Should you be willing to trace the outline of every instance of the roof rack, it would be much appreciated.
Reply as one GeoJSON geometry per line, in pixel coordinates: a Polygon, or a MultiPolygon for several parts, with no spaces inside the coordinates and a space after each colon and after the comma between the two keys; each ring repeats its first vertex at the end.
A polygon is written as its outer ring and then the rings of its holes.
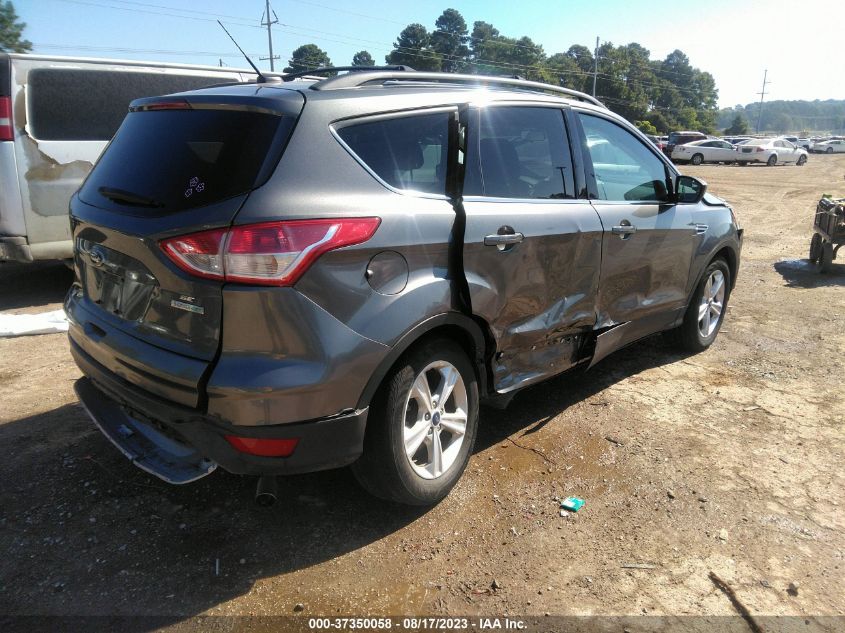
{"type": "Polygon", "coordinates": [[[376,70],[369,72],[351,72],[347,74],[328,78],[311,85],[312,90],[331,90],[343,88],[357,87],[372,83],[393,81],[412,82],[416,81],[461,84],[510,86],[534,91],[547,92],[566,95],[594,105],[605,107],[599,100],[583,92],[543,83],[512,77],[502,77],[479,75],[432,72],[422,72],[405,70],[400,72],[376,70]]]}
{"type": "Polygon", "coordinates": [[[358,72],[389,71],[394,71],[398,72],[407,71],[412,71],[415,69],[402,65],[392,65],[388,66],[353,66],[331,67],[322,67],[314,69],[284,74],[281,79],[286,82],[291,81],[297,78],[308,77],[342,71],[347,71],[351,73],[358,72]]]}

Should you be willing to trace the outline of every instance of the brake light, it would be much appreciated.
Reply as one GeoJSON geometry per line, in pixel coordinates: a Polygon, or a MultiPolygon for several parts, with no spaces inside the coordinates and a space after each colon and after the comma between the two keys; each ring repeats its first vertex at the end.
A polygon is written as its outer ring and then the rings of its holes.
{"type": "Polygon", "coordinates": [[[207,231],[166,239],[161,242],[162,249],[175,264],[187,272],[200,277],[257,285],[289,286],[294,284],[314,261],[327,251],[364,242],[372,237],[380,223],[380,217],[279,221],[207,231]]]}
{"type": "Polygon", "coordinates": [[[172,100],[148,103],[135,107],[131,107],[129,111],[144,111],[167,110],[188,110],[192,109],[191,105],[186,100],[183,99],[179,100],[172,100]]]}
{"type": "Polygon", "coordinates": [[[0,141],[14,141],[14,136],[12,122],[12,116],[11,97],[7,96],[2,96],[0,99],[0,141]]]}
{"type": "Polygon", "coordinates": [[[228,435],[225,438],[233,448],[241,452],[257,456],[274,457],[288,457],[293,453],[298,443],[299,438],[279,439],[251,438],[228,435]]]}

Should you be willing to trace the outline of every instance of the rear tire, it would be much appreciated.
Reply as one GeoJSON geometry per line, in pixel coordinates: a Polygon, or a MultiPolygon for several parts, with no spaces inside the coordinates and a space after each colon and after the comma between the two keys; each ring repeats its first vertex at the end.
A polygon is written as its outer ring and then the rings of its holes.
{"type": "Polygon", "coordinates": [[[692,165],[701,165],[703,162],[703,155],[699,154],[696,154],[692,156],[691,161],[690,161],[692,165]]]}
{"type": "Polygon", "coordinates": [[[833,245],[831,242],[823,241],[817,265],[817,268],[820,273],[829,273],[831,268],[833,259],[833,245]]]}
{"type": "Polygon", "coordinates": [[[706,269],[692,296],[682,324],[678,327],[665,333],[671,344],[684,351],[695,353],[701,352],[710,347],[718,335],[726,313],[731,287],[730,269],[724,259],[715,259],[706,269]]]}
{"type": "Polygon", "coordinates": [[[446,497],[465,470],[476,439],[479,405],[478,385],[474,370],[464,351],[450,339],[436,338],[425,342],[405,355],[385,379],[371,404],[362,457],[352,465],[352,472],[362,487],[375,496],[400,503],[418,506],[432,505],[446,497]],[[437,399],[449,381],[453,384],[444,402],[437,399]],[[461,420],[465,420],[460,434],[461,420]]]}
{"type": "Polygon", "coordinates": [[[768,158],[766,165],[770,167],[775,166],[778,160],[777,156],[774,154],[768,158]]]}

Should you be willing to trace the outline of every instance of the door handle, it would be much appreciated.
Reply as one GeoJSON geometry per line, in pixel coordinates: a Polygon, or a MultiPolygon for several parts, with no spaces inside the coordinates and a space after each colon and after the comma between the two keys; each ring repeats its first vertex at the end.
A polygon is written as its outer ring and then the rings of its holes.
{"type": "Polygon", "coordinates": [[[518,232],[516,233],[500,234],[488,235],[484,237],[484,244],[490,246],[504,247],[509,245],[513,245],[522,242],[524,239],[524,235],[518,232]]]}
{"type": "Polygon", "coordinates": [[[614,235],[619,235],[621,239],[626,239],[628,238],[637,231],[637,227],[633,225],[627,220],[623,220],[619,225],[613,226],[611,230],[614,235]]]}

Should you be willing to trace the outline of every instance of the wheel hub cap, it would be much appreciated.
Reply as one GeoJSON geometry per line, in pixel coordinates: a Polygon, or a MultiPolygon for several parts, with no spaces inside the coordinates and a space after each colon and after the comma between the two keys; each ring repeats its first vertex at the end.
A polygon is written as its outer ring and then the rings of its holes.
{"type": "Polygon", "coordinates": [[[724,303],[726,292],[724,275],[721,270],[716,270],[711,273],[706,282],[703,290],[701,302],[699,308],[699,331],[702,336],[706,338],[712,335],[719,325],[723,315],[724,303]]]}

